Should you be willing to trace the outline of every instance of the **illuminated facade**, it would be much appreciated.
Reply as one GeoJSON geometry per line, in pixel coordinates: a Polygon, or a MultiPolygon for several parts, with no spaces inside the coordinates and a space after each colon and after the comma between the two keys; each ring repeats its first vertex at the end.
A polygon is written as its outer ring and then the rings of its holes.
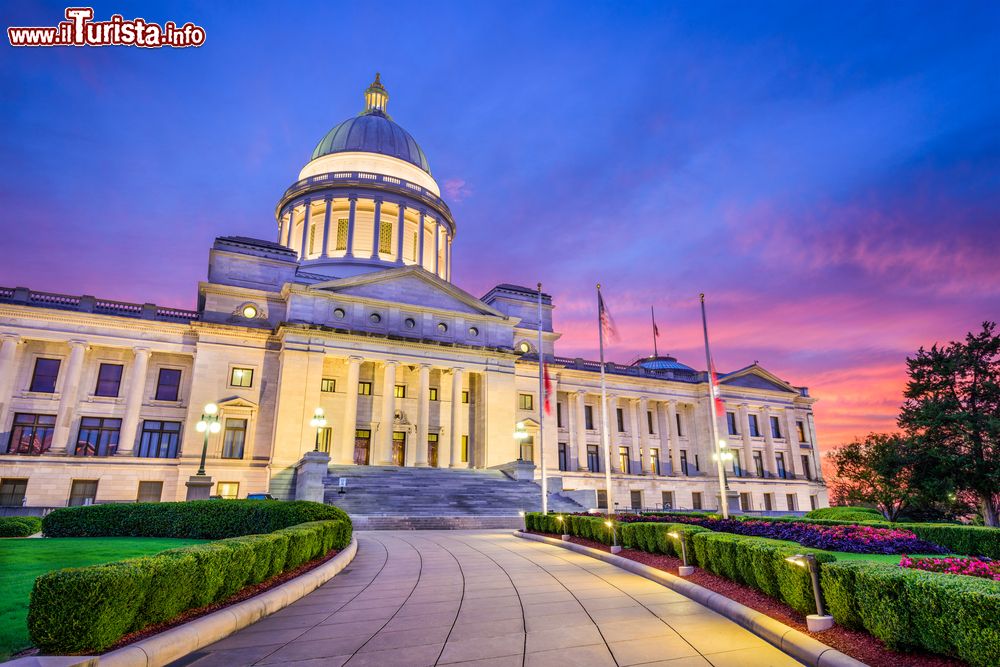
{"type": "MultiPolygon", "coordinates": [[[[198,310],[189,311],[0,287],[0,505],[60,506],[70,503],[184,499],[186,479],[198,468],[204,435],[195,428],[206,403],[218,404],[220,432],[208,434],[208,469],[218,495],[240,497],[257,492],[292,493],[295,463],[316,446],[330,453],[334,464],[493,468],[523,459],[539,463],[537,291],[504,283],[478,299],[451,283],[452,244],[457,228],[419,145],[387,115],[388,93],[377,78],[365,93],[366,111],[339,124],[325,136],[276,207],[277,243],[235,236],[217,238],[210,252],[208,280],[199,284],[198,310]],[[316,408],[323,409],[328,424],[317,430],[309,425],[316,408]],[[530,437],[518,443],[512,436],[519,422],[530,437]]],[[[667,356],[608,366],[609,422],[615,503],[622,505],[716,508],[718,485],[712,461],[707,376],[667,356]]],[[[731,487],[751,510],[801,510],[828,504],[818,462],[812,407],[814,399],[755,364],[720,378],[735,461],[729,465],[731,487]]],[[[551,297],[543,295],[543,350],[549,362],[554,394],[552,415],[544,420],[547,467],[565,490],[604,490],[598,363],[556,356],[551,297]]]]}

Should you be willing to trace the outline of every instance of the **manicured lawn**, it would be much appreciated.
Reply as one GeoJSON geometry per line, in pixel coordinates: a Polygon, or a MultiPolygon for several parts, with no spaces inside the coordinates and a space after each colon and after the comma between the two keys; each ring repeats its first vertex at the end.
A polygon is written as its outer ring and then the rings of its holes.
{"type": "Polygon", "coordinates": [[[0,601],[0,660],[6,659],[9,655],[30,645],[26,622],[30,592],[36,577],[54,569],[90,565],[150,554],[176,547],[203,542],[198,540],[163,538],[85,538],[19,539],[0,539],[0,601]]]}
{"type": "MultiPolygon", "coordinates": [[[[835,556],[837,560],[846,561],[858,561],[863,560],[894,564],[898,566],[901,556],[900,554],[867,554],[848,552],[826,551],[835,556]]],[[[780,540],[765,538],[756,538],[770,543],[788,546],[801,546],[795,542],[787,540],[780,540]]],[[[906,554],[912,557],[943,557],[938,554],[927,555],[923,554],[906,554]]]]}

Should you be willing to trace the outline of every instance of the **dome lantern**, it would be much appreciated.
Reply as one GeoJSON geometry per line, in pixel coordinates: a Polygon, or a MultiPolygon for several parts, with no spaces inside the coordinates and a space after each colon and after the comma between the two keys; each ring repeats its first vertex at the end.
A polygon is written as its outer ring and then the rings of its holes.
{"type": "Polygon", "coordinates": [[[366,113],[377,112],[387,115],[386,108],[387,108],[388,94],[386,89],[382,84],[380,80],[380,74],[377,71],[374,82],[365,90],[366,113]]]}

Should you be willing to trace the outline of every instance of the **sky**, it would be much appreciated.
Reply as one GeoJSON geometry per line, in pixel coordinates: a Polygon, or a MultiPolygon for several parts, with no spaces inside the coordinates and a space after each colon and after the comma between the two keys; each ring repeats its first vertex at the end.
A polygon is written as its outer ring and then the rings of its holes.
{"type": "MultiPolygon", "coordinates": [[[[819,399],[814,409],[821,448],[828,449],[870,432],[893,430],[905,383],[905,359],[921,346],[954,340],[1000,313],[1000,3],[570,2],[303,2],[95,3],[97,20],[119,13],[157,23],[190,21],[206,29],[205,46],[188,49],[86,48],[16,49],[0,45],[0,285],[193,308],[215,236],[240,235],[275,240],[274,206],[328,129],[363,109],[362,92],[378,70],[390,94],[388,111],[421,145],[457,221],[452,281],[478,297],[500,282],[543,286],[554,297],[558,355],[597,357],[595,284],[600,281],[621,335],[607,357],[624,364],[652,352],[650,305],[656,309],[660,349],[699,369],[704,367],[697,294],[705,292],[716,366],[723,372],[758,363],[819,399]]],[[[5,26],[56,25],[66,5],[10,1],[1,8],[5,26]]]]}

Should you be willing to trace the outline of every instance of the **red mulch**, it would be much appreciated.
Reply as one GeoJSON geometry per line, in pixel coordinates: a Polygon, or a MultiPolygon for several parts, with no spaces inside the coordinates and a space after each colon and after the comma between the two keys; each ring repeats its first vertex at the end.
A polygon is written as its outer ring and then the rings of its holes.
{"type": "MultiPolygon", "coordinates": [[[[327,555],[308,562],[293,570],[284,572],[253,586],[245,587],[227,599],[202,607],[185,611],[180,615],[167,622],[149,626],[141,630],[124,636],[104,652],[110,652],[151,636],[219,610],[241,602],[282,584],[323,564],[336,556],[339,550],[331,550],[327,555]]],[[[29,648],[11,657],[14,658],[36,655],[40,652],[37,648],[29,648]]]]}
{"type": "MultiPolygon", "coordinates": [[[[685,579],[736,601],[811,636],[821,642],[873,667],[961,667],[967,664],[963,661],[931,654],[903,653],[888,649],[876,638],[864,632],[849,629],[836,625],[829,630],[819,633],[812,633],[807,630],[805,618],[787,605],[755,589],[708,572],[697,567],[693,574],[685,579]]],[[[659,554],[651,554],[640,550],[623,549],[618,555],[675,575],[681,563],[680,559],[659,554]]],[[[609,552],[610,548],[600,543],[571,536],[569,542],[609,552]]],[[[529,531],[544,536],[557,538],[560,536],[529,531]]]]}

